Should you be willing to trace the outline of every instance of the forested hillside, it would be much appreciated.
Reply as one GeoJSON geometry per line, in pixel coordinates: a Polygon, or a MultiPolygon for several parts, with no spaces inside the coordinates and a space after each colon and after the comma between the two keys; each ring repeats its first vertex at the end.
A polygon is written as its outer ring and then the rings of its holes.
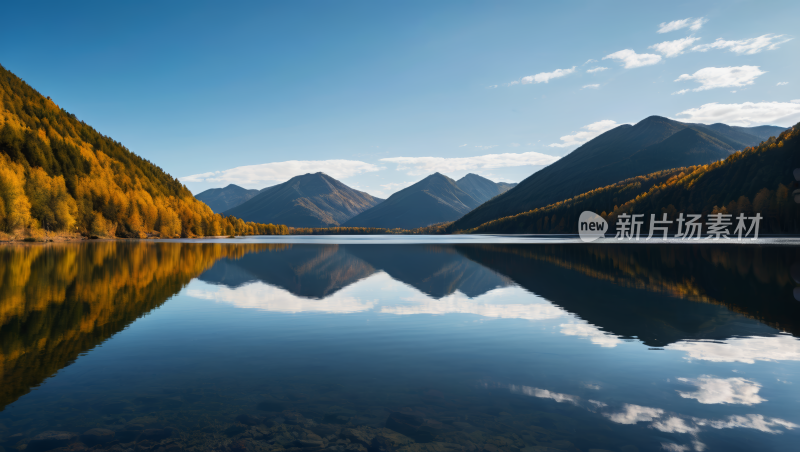
{"type": "Polygon", "coordinates": [[[455,228],[464,230],[474,228],[489,221],[544,207],[626,179],[673,168],[708,164],[726,158],[733,153],[758,144],[769,137],[780,134],[784,129],[779,127],[767,126],[749,128],[728,126],[724,124],[704,125],[683,123],[659,116],[651,116],[634,125],[621,125],[589,141],[556,162],[536,172],[507,192],[485,203],[456,221],[455,228]]]}
{"type": "Polygon", "coordinates": [[[153,163],[134,154],[118,142],[101,134],[36,91],[0,65],[0,233],[35,235],[41,231],[78,232],[84,235],[131,237],[189,237],[200,236],[287,233],[285,227],[244,222],[239,219],[214,214],[208,206],[195,199],[186,187],[153,163]]]}
{"type": "Polygon", "coordinates": [[[800,205],[793,201],[792,191],[799,187],[793,176],[793,171],[800,166],[800,123],[792,128],[753,147],[734,153],[724,160],[708,164],[662,171],[629,179],[550,205],[485,223],[478,227],[460,232],[483,233],[577,233],[578,219],[583,211],[593,211],[605,218],[613,232],[619,214],[645,214],[645,232],[652,213],[659,219],[666,212],[669,220],[675,220],[678,214],[702,214],[704,222],[708,213],[761,215],[760,233],[800,233],[800,205]]]}

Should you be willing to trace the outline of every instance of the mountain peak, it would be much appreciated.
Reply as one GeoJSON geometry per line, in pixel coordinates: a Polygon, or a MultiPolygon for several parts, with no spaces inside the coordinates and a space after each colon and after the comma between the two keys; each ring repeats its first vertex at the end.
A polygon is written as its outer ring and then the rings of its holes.
{"type": "Polygon", "coordinates": [[[325,227],[338,226],[347,220],[382,201],[366,193],[355,190],[322,172],[315,172],[295,176],[287,181],[264,190],[248,201],[225,212],[245,220],[286,225],[296,227],[325,227]]]}

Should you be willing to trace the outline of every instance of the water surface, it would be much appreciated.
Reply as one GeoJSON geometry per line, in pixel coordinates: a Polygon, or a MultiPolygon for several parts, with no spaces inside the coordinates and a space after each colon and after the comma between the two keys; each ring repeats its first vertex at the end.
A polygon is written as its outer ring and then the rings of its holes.
{"type": "Polygon", "coordinates": [[[483,452],[705,450],[793,450],[800,438],[800,303],[793,296],[792,266],[800,261],[800,249],[790,240],[740,244],[629,245],[576,243],[572,240],[466,237],[449,244],[427,238],[311,237],[220,241],[106,242],[0,248],[0,444],[6,451],[83,450],[155,451],[202,450],[241,452],[246,450],[367,452],[466,451],[483,452]],[[61,443],[42,440],[47,431],[69,432],[61,443]],[[111,437],[78,436],[94,427],[114,432],[111,437]]]}

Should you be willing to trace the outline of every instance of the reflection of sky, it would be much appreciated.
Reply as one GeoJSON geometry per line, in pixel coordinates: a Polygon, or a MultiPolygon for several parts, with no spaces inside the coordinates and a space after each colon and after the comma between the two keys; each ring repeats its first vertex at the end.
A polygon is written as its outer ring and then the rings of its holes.
{"type": "Polygon", "coordinates": [[[682,341],[667,345],[665,349],[685,351],[688,359],[695,359],[716,362],[736,362],[752,364],[758,361],[800,361],[800,341],[787,333],[770,337],[737,337],[728,339],[724,342],[707,340],[693,341],[682,341]]]}
{"type": "Polygon", "coordinates": [[[517,286],[497,288],[473,298],[467,296],[458,290],[440,299],[433,298],[411,286],[396,281],[384,272],[378,272],[369,277],[350,285],[323,299],[310,299],[297,296],[286,290],[260,282],[255,282],[236,288],[212,285],[197,281],[191,283],[185,294],[191,297],[225,303],[241,308],[274,312],[293,313],[311,312],[337,314],[348,314],[371,311],[378,313],[403,316],[412,315],[438,315],[461,314],[474,315],[489,319],[517,319],[535,321],[560,319],[558,326],[562,334],[588,339],[591,343],[608,348],[616,347],[621,341],[618,337],[582,320],[560,307],[517,286]]]}
{"type": "MultiPolygon", "coordinates": [[[[664,409],[627,403],[611,408],[606,403],[590,399],[585,404],[579,396],[555,392],[545,389],[512,384],[503,386],[508,388],[510,392],[545,399],[550,399],[558,403],[568,403],[600,414],[614,423],[625,425],[634,425],[640,423],[648,423],[648,427],[664,433],[683,435],[689,435],[685,445],[672,442],[661,442],[663,449],[670,451],[703,451],[708,448],[700,439],[700,433],[708,429],[751,429],[770,434],[778,434],[800,428],[797,424],[780,418],[768,417],[761,414],[732,415],[719,419],[706,419],[669,412],[664,409]]],[[[698,390],[689,397],[697,399],[700,403],[711,404],[734,403],[749,405],[765,401],[756,394],[761,386],[757,383],[739,378],[723,379],[704,376],[694,380],[678,379],[698,386],[698,390]]],[[[681,397],[686,397],[685,393],[681,392],[681,397]]]]}
{"type": "MultiPolygon", "coordinates": [[[[286,313],[312,313],[348,314],[370,312],[401,316],[466,314],[491,319],[517,319],[535,321],[555,320],[560,334],[587,339],[593,344],[606,348],[616,348],[622,341],[619,337],[585,321],[544,299],[517,286],[496,288],[471,299],[458,290],[440,299],[433,298],[411,286],[395,280],[384,272],[378,272],[322,299],[311,299],[297,296],[286,290],[258,281],[236,288],[207,284],[197,280],[193,281],[185,292],[188,296],[229,304],[239,308],[286,313]]],[[[677,342],[667,345],[664,349],[683,352],[686,359],[729,363],[736,362],[752,364],[758,361],[800,361],[800,341],[787,333],[770,337],[735,337],[724,341],[698,340],[677,342]]],[[[744,379],[717,379],[701,377],[695,380],[682,380],[697,386],[697,391],[685,391],[680,395],[706,403],[741,403],[754,404],[764,400],[758,395],[759,387],[744,379]]]]}

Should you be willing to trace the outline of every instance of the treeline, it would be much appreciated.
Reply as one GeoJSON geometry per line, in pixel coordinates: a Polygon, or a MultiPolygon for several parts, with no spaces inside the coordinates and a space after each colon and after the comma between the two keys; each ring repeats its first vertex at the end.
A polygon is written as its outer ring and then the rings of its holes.
{"type": "Polygon", "coordinates": [[[661,220],[664,212],[671,221],[670,232],[676,232],[678,214],[701,214],[703,223],[708,225],[708,214],[724,213],[736,216],[742,213],[749,217],[758,213],[762,218],[759,233],[800,233],[800,206],[793,201],[792,192],[800,186],[794,179],[793,170],[800,167],[800,124],[756,146],[734,153],[724,160],[705,165],[667,170],[633,178],[585,193],[560,202],[519,214],[491,221],[467,231],[453,231],[460,233],[578,233],[578,218],[584,210],[600,214],[608,223],[612,233],[621,214],[644,214],[642,231],[646,234],[649,229],[650,214],[655,214],[657,220],[661,220]]]}
{"type": "Polygon", "coordinates": [[[209,207],[194,198],[185,186],[154,164],[132,153],[118,142],[99,133],[40,94],[0,65],[0,233],[35,235],[43,231],[79,233],[88,236],[146,237],[150,236],[173,237],[267,234],[287,234],[286,226],[253,223],[213,213],[209,207]]]}
{"type": "Polygon", "coordinates": [[[383,228],[361,227],[340,227],[318,228],[302,228],[288,227],[288,233],[294,235],[423,235],[446,234],[448,229],[452,224],[452,222],[447,222],[414,229],[407,229],[397,228],[393,229],[383,228]]]}

